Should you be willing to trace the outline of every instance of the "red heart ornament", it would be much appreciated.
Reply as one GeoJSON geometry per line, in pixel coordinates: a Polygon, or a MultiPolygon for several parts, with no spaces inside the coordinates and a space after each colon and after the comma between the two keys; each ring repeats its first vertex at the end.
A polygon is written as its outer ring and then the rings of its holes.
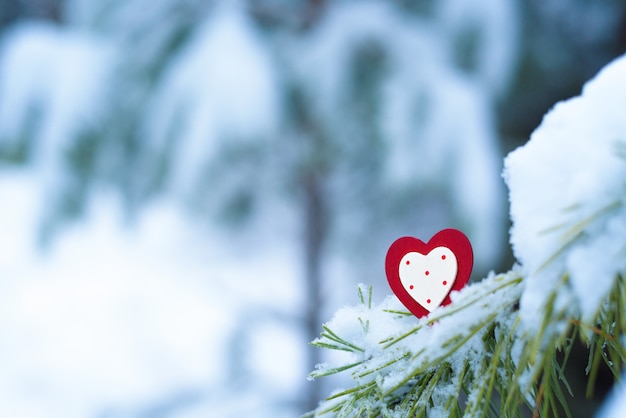
{"type": "Polygon", "coordinates": [[[392,290],[399,299],[415,316],[419,318],[427,315],[439,306],[444,306],[451,303],[449,295],[452,290],[461,290],[469,280],[473,265],[473,253],[470,241],[461,231],[454,229],[445,229],[435,234],[427,244],[414,237],[403,237],[396,240],[390,247],[386,255],[385,268],[388,281],[392,290]]]}

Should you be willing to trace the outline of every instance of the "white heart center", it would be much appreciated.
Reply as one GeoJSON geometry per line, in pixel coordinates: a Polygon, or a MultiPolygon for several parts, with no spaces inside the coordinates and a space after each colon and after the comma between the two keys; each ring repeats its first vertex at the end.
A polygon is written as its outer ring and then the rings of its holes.
{"type": "Polygon", "coordinates": [[[458,265],[456,257],[452,251],[446,247],[436,247],[426,255],[416,252],[410,252],[404,255],[400,262],[399,269],[399,274],[400,280],[404,288],[414,300],[430,312],[431,312],[441,304],[450,291],[456,279],[458,265]]]}

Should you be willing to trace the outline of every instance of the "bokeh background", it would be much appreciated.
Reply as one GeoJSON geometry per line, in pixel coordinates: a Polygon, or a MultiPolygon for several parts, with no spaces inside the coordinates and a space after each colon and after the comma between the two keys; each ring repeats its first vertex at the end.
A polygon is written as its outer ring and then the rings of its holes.
{"type": "MultiPolygon", "coordinates": [[[[377,301],[389,295],[383,268],[386,249],[400,235],[427,238],[444,227],[461,228],[471,239],[476,253],[475,281],[491,270],[506,271],[514,262],[508,244],[507,192],[501,177],[502,156],[527,140],[545,112],[559,100],[579,94],[582,84],[626,49],[626,4],[620,0],[386,0],[0,0],[0,417],[91,418],[294,417],[312,408],[342,381],[308,382],[305,375],[328,354],[307,346],[338,307],[356,302],[356,284],[372,284],[377,301]]],[[[575,399],[579,416],[589,416],[602,400],[603,388],[594,400],[575,399]]],[[[584,364],[578,363],[570,378],[584,377],[584,364]]]]}

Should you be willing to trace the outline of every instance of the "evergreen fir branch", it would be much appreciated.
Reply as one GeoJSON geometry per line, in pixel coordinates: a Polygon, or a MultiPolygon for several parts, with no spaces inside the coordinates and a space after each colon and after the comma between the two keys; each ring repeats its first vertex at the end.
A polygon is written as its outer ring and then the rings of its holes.
{"type": "Polygon", "coordinates": [[[397,337],[391,337],[383,340],[379,343],[386,343],[383,347],[384,349],[388,348],[397,343],[410,336],[415,334],[418,331],[424,327],[424,326],[425,325],[421,324],[417,326],[397,337]]]}
{"type": "Polygon", "coordinates": [[[367,384],[358,386],[354,388],[345,390],[335,394],[327,398],[327,400],[331,400],[346,396],[355,393],[363,392],[367,392],[375,387],[375,382],[370,382],[367,384]]]}
{"type": "Polygon", "coordinates": [[[459,312],[464,310],[470,306],[476,303],[483,301],[486,294],[491,293],[495,293],[507,287],[512,286],[519,285],[522,281],[522,277],[514,272],[512,272],[512,277],[507,277],[507,275],[501,275],[496,278],[496,282],[498,277],[502,279],[508,279],[494,288],[490,288],[485,292],[479,295],[475,298],[467,302],[461,304],[457,306],[446,311],[440,315],[434,317],[428,320],[427,324],[431,325],[432,324],[448,316],[456,315],[459,312]]]}
{"type": "Polygon", "coordinates": [[[595,383],[600,364],[603,356],[603,348],[599,345],[597,339],[594,344],[591,345],[590,350],[589,361],[587,367],[585,371],[588,376],[587,385],[585,394],[587,398],[593,397],[593,392],[595,387],[595,383]]]}
{"type": "Polygon", "coordinates": [[[626,348],[622,345],[626,330],[624,326],[625,299],[623,293],[623,275],[617,274],[615,284],[609,295],[607,303],[601,308],[596,320],[598,326],[594,327],[579,321],[573,320],[578,328],[590,330],[592,335],[588,336],[581,332],[581,340],[589,346],[589,357],[586,372],[588,376],[586,396],[592,397],[598,372],[600,366],[603,362],[611,372],[616,380],[621,380],[621,372],[626,364],[626,348]]]}
{"type": "Polygon", "coordinates": [[[406,352],[405,354],[395,358],[375,368],[359,373],[355,373],[354,372],[353,377],[357,378],[362,378],[367,376],[373,373],[377,372],[394,364],[411,356],[411,352],[406,352]]]}
{"type": "MultiPolygon", "coordinates": [[[[479,388],[478,399],[491,399],[496,383],[498,373],[503,361],[502,356],[513,340],[516,332],[517,327],[519,324],[519,317],[517,317],[508,332],[505,338],[497,342],[494,348],[490,363],[486,371],[487,385],[484,385],[479,388]]],[[[471,412],[470,416],[474,414],[471,412]]]]}
{"type": "MultiPolygon", "coordinates": [[[[592,325],[587,324],[578,319],[570,318],[570,322],[578,328],[584,328],[594,333],[603,338],[611,341],[615,341],[615,338],[612,336],[603,331],[603,330],[592,325]]],[[[585,337],[580,337],[583,338],[585,337]]]]}
{"type": "Polygon", "coordinates": [[[362,318],[358,318],[359,321],[365,334],[367,334],[369,330],[369,320],[363,321],[362,318]]]}
{"type": "Polygon", "coordinates": [[[322,332],[321,335],[323,337],[336,342],[342,345],[347,348],[352,349],[349,351],[355,351],[364,352],[363,349],[343,339],[336,334],[326,326],[321,325],[325,332],[322,332]]]}
{"type": "MultiPolygon", "coordinates": [[[[486,293],[490,293],[497,292],[506,287],[520,284],[522,280],[521,276],[515,275],[513,278],[481,294],[467,302],[463,303],[458,306],[449,309],[443,313],[433,316],[433,318],[427,320],[426,324],[431,325],[446,317],[454,315],[481,301],[484,299],[486,293]]],[[[424,327],[423,323],[420,324],[401,335],[390,340],[384,340],[385,344],[384,348],[388,348],[393,345],[414,334],[424,327]]],[[[388,310],[383,310],[386,312],[391,312],[388,310]]]]}
{"type": "MultiPolygon", "coordinates": [[[[484,328],[485,326],[493,321],[497,315],[497,313],[493,313],[484,321],[473,329],[449,350],[422,366],[414,370],[409,374],[399,383],[395,386],[389,389],[387,393],[390,393],[398,389],[406,384],[417,375],[424,373],[427,369],[433,368],[442,363],[452,355],[468,341],[484,328]]],[[[421,353],[417,353],[413,358],[417,358],[421,353]]]]}
{"type": "Polygon", "coordinates": [[[577,317],[571,317],[563,311],[555,312],[554,307],[556,296],[568,283],[568,277],[566,273],[548,296],[544,314],[544,319],[537,334],[531,337],[525,336],[527,343],[519,363],[523,365],[518,369],[514,380],[518,381],[528,367],[536,366],[527,387],[520,392],[531,394],[536,389],[534,412],[538,416],[550,416],[558,411],[569,416],[564,387],[571,396],[572,391],[563,375],[563,371],[574,343],[578,340],[589,348],[588,364],[585,370],[587,377],[586,397],[592,397],[599,369],[603,362],[617,379],[621,379],[621,372],[626,364],[626,349],[623,344],[626,329],[622,328],[624,321],[624,309],[623,280],[622,275],[616,275],[614,286],[598,311],[593,325],[584,322],[577,317]],[[563,350],[564,356],[561,365],[556,360],[556,350],[563,350]],[[561,332],[556,334],[548,329],[557,330],[556,324],[562,324],[561,332]]]}
{"type": "MultiPolygon", "coordinates": [[[[501,409],[492,400],[490,395],[504,386],[497,367],[489,365],[504,363],[511,365],[510,352],[514,333],[507,324],[516,324],[514,308],[519,299],[519,291],[515,290],[503,304],[491,307],[484,299],[490,295],[497,295],[508,287],[521,284],[521,277],[517,274],[495,276],[481,283],[468,286],[467,296],[456,300],[457,305],[441,309],[395,336],[381,338],[376,348],[366,349],[361,355],[375,351],[359,361],[343,366],[328,368],[314,372],[314,377],[336,373],[359,366],[351,375],[356,384],[353,388],[338,392],[329,397],[326,402],[332,402],[332,406],[320,406],[315,416],[330,414],[341,417],[366,416],[427,416],[432,408],[444,408],[451,416],[461,416],[466,412],[459,399],[466,390],[480,380],[484,380],[485,373],[489,370],[492,384],[482,411],[484,416],[498,416],[501,409]],[[423,334],[428,335],[441,326],[450,327],[456,331],[440,342],[438,352],[430,347],[416,348],[411,341],[423,334]],[[470,309],[477,309],[483,317],[465,330],[452,326],[455,317],[448,311],[460,313],[470,309]],[[478,350],[472,351],[482,365],[478,369],[470,363],[477,361],[466,350],[470,340],[485,347],[486,351],[478,350]],[[387,382],[391,376],[398,381],[387,382]],[[442,393],[442,388],[450,388],[442,393]]],[[[354,321],[361,329],[366,317],[370,320],[381,318],[386,314],[397,315],[385,306],[380,309],[369,305],[367,311],[355,310],[354,321]]],[[[363,343],[356,341],[344,341],[339,332],[331,331],[332,322],[323,326],[322,340],[328,339],[333,342],[327,344],[343,346],[347,343],[363,349],[363,343]]],[[[409,325],[414,322],[402,315],[391,317],[393,321],[402,321],[409,325]]],[[[366,299],[360,291],[359,300],[362,304],[366,299]]]]}
{"type": "Polygon", "coordinates": [[[562,368],[554,357],[552,360],[552,367],[550,371],[551,389],[553,389],[553,393],[560,405],[562,410],[568,418],[571,418],[571,413],[570,413],[568,404],[562,389],[562,386],[565,386],[568,390],[570,395],[572,394],[571,389],[561,373],[562,368]]]}
{"type": "Polygon", "coordinates": [[[348,369],[361,365],[364,361],[357,361],[359,362],[352,363],[345,365],[333,368],[327,369],[322,369],[311,372],[309,375],[310,378],[315,378],[327,376],[339,373],[348,369]]]}
{"type": "Polygon", "coordinates": [[[392,313],[399,315],[407,316],[411,316],[413,315],[411,312],[407,311],[403,311],[387,309],[383,309],[383,312],[392,313]]]}
{"type": "MultiPolygon", "coordinates": [[[[533,416],[559,416],[560,414],[553,415],[560,405],[565,414],[569,414],[561,386],[569,387],[561,370],[563,365],[557,362],[556,357],[557,350],[572,350],[568,347],[573,343],[568,337],[570,327],[566,327],[562,333],[556,332],[555,324],[560,323],[571,324],[565,319],[567,314],[563,311],[555,311],[554,304],[560,287],[566,284],[570,278],[565,274],[559,281],[548,297],[542,322],[536,335],[532,336],[526,334],[522,336],[526,343],[520,359],[518,369],[514,375],[513,382],[518,386],[522,375],[529,374],[529,379],[525,386],[517,388],[524,398],[530,396],[533,416]]],[[[508,406],[513,407],[518,402],[510,402],[514,399],[507,399],[508,406]]]]}
{"type": "MultiPolygon", "coordinates": [[[[560,365],[556,360],[553,364],[554,367],[557,372],[557,376],[559,380],[559,383],[563,385],[567,390],[567,391],[570,396],[574,396],[571,388],[566,378],[565,379],[564,371],[566,367],[567,358],[566,357],[560,365]]],[[[574,345],[570,344],[570,347],[574,345]]]]}
{"type": "Polygon", "coordinates": [[[320,348],[324,348],[349,352],[354,352],[354,349],[350,347],[347,347],[343,345],[339,345],[327,343],[319,340],[318,340],[308,343],[311,345],[320,348]]]}
{"type": "MultiPolygon", "coordinates": [[[[554,305],[559,292],[564,285],[569,281],[569,274],[564,274],[556,284],[555,288],[551,290],[546,301],[542,322],[534,338],[526,337],[530,340],[526,350],[528,356],[524,357],[524,364],[528,364],[531,368],[540,362],[540,358],[544,353],[544,347],[547,339],[551,341],[559,336],[554,336],[554,323],[561,322],[564,312],[554,312],[554,305]]],[[[535,371],[535,375],[539,373],[541,369],[537,368],[535,371]]]]}
{"type": "MultiPolygon", "coordinates": [[[[570,229],[563,234],[560,239],[562,243],[560,247],[543,263],[540,266],[534,274],[544,269],[551,264],[562,255],[577,241],[584,236],[584,234],[588,227],[596,221],[601,219],[609,213],[619,208],[623,205],[623,201],[619,199],[608,204],[571,226],[570,229]]],[[[550,232],[563,227],[568,224],[559,224],[558,226],[546,229],[542,232],[550,232]]]]}

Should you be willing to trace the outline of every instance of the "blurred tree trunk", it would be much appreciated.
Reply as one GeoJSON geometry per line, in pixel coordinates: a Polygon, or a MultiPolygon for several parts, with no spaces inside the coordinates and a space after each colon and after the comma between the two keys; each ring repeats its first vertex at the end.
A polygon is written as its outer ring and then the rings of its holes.
{"type": "MultiPolygon", "coordinates": [[[[318,336],[322,317],[322,285],[323,281],[322,272],[323,252],[327,237],[327,229],[328,211],[323,190],[323,181],[319,172],[311,168],[303,177],[304,229],[305,281],[306,325],[307,337],[309,341],[318,336]]],[[[307,411],[315,408],[321,399],[320,382],[312,382],[304,400],[307,411]]],[[[320,351],[310,345],[307,350],[307,364],[310,368],[321,362],[320,351]]]]}

